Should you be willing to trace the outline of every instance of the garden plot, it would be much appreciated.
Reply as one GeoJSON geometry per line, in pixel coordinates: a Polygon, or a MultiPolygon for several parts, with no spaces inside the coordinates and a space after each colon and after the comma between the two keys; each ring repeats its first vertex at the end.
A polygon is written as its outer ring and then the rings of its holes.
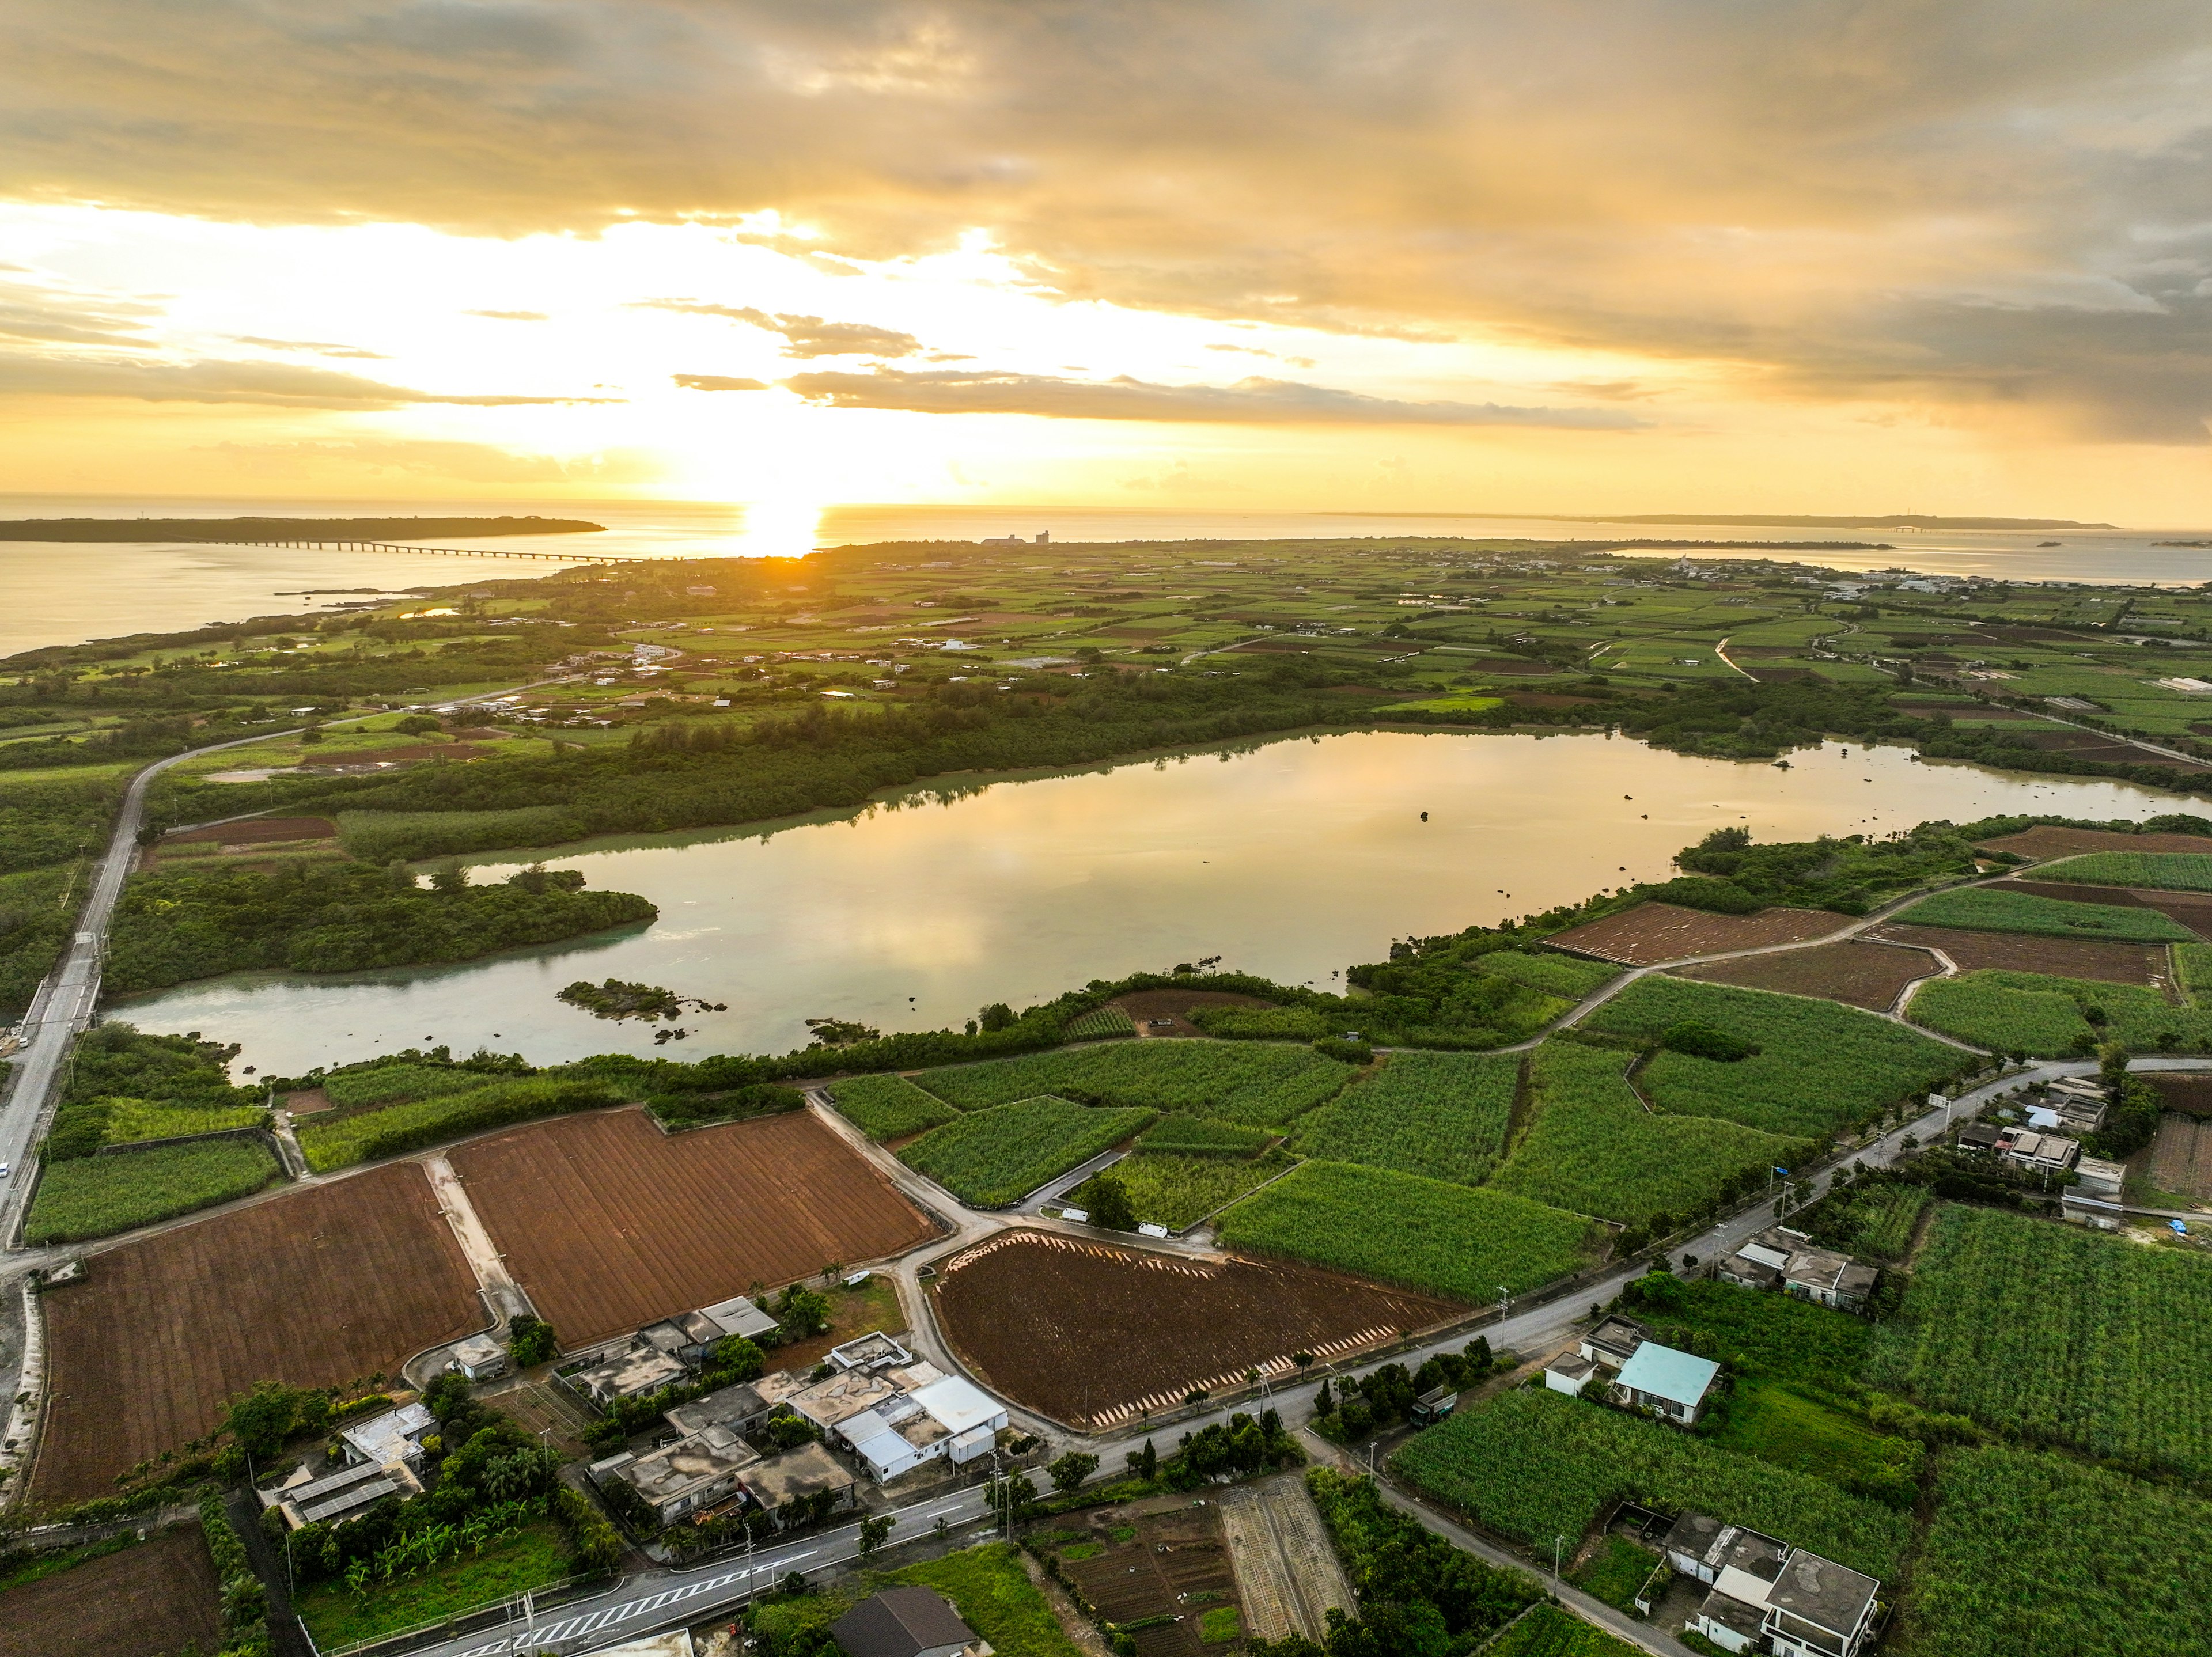
{"type": "Polygon", "coordinates": [[[1848,925],[1848,919],[1822,911],[1774,907],[1744,916],[1722,915],[1652,901],[1554,935],[1547,941],[1556,948],[1630,966],[1649,966],[1699,956],[1810,941],[1832,935],[1848,925]]]}
{"type": "Polygon", "coordinates": [[[1853,941],[1676,968],[1677,975],[1698,981],[1732,984],[1740,987],[1814,997],[1878,1011],[1887,1011],[1908,985],[1941,972],[1941,966],[1922,950],[1897,948],[1853,941]]]}
{"type": "Polygon", "coordinates": [[[2137,1072],[2138,1079],[2148,1082],[2161,1094],[2166,1110],[2201,1117],[2212,1117],[2212,1074],[2137,1072]]]}
{"type": "Polygon", "coordinates": [[[1117,1625],[1138,1624],[1130,1634],[1138,1657],[1198,1657],[1231,1642],[1230,1636],[1208,1642],[1202,1632],[1243,1626],[1237,1579],[1223,1539],[1218,1507],[1181,1504],[1164,1511],[1131,1514],[1119,1528],[1091,1531],[1091,1539],[1063,1548],[1060,1566],[1103,1618],[1117,1625]]]}
{"type": "Polygon", "coordinates": [[[1256,1010],[1271,1008],[1276,1004],[1241,992],[1172,988],[1133,992],[1106,1005],[1128,1017],[1141,1037],[1172,1036],[1197,1037],[1205,1034],[1189,1019],[1193,1012],[1219,1008],[1256,1010]],[[1156,1027],[1156,1021],[1165,1021],[1164,1026],[1156,1027]]]}
{"type": "Polygon", "coordinates": [[[938,1315],[951,1344],[995,1391],[1067,1424],[1098,1430],[1176,1406],[1194,1387],[1212,1391],[1237,1386],[1251,1368],[1280,1377],[1294,1373],[1293,1355],[1302,1350],[1332,1358],[1449,1320],[1466,1309],[1454,1302],[1291,1264],[1168,1255],[1020,1228],[1002,1233],[945,1262],[935,1289],[938,1315]]]}
{"type": "Polygon", "coordinates": [[[152,1539],[0,1593],[0,1657],[171,1657],[187,1648],[215,1652],[222,1643],[217,1577],[198,1526],[187,1524],[152,1539]]]}
{"type": "Polygon", "coordinates": [[[2204,1201],[2212,1200],[2212,1119],[2169,1113],[2162,1117],[2151,1158],[2151,1181],[2159,1190],[2204,1201]]]}
{"type": "Polygon", "coordinates": [[[1294,1633],[1316,1642],[1327,1636],[1327,1612],[1333,1608],[1356,1616],[1357,1602],[1301,1474],[1293,1472],[1231,1488],[1217,1499],[1223,1532],[1237,1575],[1250,1638],[1279,1641],[1294,1633]]]}
{"type": "Polygon", "coordinates": [[[1892,923],[1882,927],[1879,936],[1916,949],[1941,950],[1963,972],[1993,969],[2029,972],[2147,986],[2164,985],[2172,974],[2166,945],[2112,943],[2079,938],[2045,938],[2021,933],[1976,931],[1892,923]]]}

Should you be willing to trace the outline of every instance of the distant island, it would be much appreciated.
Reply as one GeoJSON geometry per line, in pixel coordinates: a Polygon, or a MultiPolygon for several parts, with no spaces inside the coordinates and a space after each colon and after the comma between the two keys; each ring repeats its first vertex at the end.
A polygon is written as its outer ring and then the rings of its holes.
{"type": "Polygon", "coordinates": [[[242,517],[224,519],[83,518],[0,521],[0,540],[95,543],[165,541],[231,542],[289,539],[318,539],[397,542],[600,531],[605,526],[584,520],[505,516],[495,518],[299,518],[242,517]]]}
{"type": "MultiPolygon", "coordinates": [[[[1672,513],[1584,515],[1526,514],[1546,521],[1654,525],[1723,525],[1827,529],[1903,529],[2021,531],[2081,530],[2112,531],[2118,525],[2062,519],[1965,517],[1901,513],[1877,515],[1753,515],[1672,513]]],[[[1524,514],[1480,514],[1483,516],[1520,516],[1524,514]]]]}

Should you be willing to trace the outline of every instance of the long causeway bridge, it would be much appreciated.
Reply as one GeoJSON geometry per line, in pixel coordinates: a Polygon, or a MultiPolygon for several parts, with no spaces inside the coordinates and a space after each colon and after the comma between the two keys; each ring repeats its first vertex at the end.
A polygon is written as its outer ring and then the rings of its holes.
{"type": "Polygon", "coordinates": [[[654,561],[646,557],[582,555],[548,551],[495,549],[464,549],[356,539],[282,537],[266,538],[226,537],[219,541],[201,542],[198,544],[225,544],[292,549],[409,554],[473,558],[503,558],[526,561],[612,565],[621,565],[654,561]]]}

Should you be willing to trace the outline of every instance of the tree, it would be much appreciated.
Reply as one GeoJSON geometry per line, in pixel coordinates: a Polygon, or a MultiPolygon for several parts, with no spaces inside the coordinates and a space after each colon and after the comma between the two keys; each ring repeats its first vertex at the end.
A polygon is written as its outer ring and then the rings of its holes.
{"type": "Polygon", "coordinates": [[[1016,1016],[1006,1003],[995,1003],[981,1009],[979,1020],[981,1029],[986,1032],[994,1032],[1010,1028],[1018,1022],[1016,1016]]]}
{"type": "Polygon", "coordinates": [[[227,1402],[224,1423],[236,1445],[250,1456],[264,1460],[279,1449],[295,1429],[299,1417],[299,1394],[293,1389],[274,1381],[264,1381],[227,1402]]]}
{"type": "Polygon", "coordinates": [[[1093,1176],[1084,1196],[1091,1223],[1102,1228],[1127,1231],[1134,1230],[1138,1223],[1132,1201],[1123,1180],[1108,1171],[1093,1176]]]}
{"type": "Polygon", "coordinates": [[[1324,1418],[1334,1413],[1336,1408],[1336,1401],[1332,1393],[1330,1383],[1325,1377],[1315,1398],[1314,1408],[1316,1417],[1324,1418]]]}
{"type": "Polygon", "coordinates": [[[1005,1520],[1018,1520],[1025,1517],[1036,1503],[1037,1493],[1034,1484],[1024,1474],[1015,1473],[993,1481],[987,1490],[987,1500],[992,1512],[1005,1520]]]}
{"type": "Polygon", "coordinates": [[[763,1350],[755,1342],[741,1335],[728,1335],[715,1342],[711,1353],[712,1367],[734,1381],[745,1381],[757,1377],[764,1370],[765,1358],[763,1350]]]}
{"type": "Polygon", "coordinates": [[[1127,1458],[1127,1465],[1133,1475],[1149,1481],[1156,1478],[1158,1466],[1158,1454],[1153,1442],[1148,1438],[1139,1450],[1129,1453],[1127,1458]]]}
{"type": "Polygon", "coordinates": [[[888,1537],[896,1522],[891,1515],[883,1514],[863,1519],[859,1528],[859,1554],[863,1560],[872,1556],[888,1537]]]}
{"type": "Polygon", "coordinates": [[[1099,1467],[1100,1460],[1097,1455],[1081,1452],[1070,1452],[1052,1463],[1047,1470],[1056,1491],[1064,1496],[1071,1494],[1085,1482],[1099,1467]]]}
{"type": "Polygon", "coordinates": [[[510,1326],[509,1357],[515,1369],[524,1369],[550,1361],[558,1352],[557,1337],[551,1324],[533,1315],[526,1314],[514,1318],[510,1326]]]}

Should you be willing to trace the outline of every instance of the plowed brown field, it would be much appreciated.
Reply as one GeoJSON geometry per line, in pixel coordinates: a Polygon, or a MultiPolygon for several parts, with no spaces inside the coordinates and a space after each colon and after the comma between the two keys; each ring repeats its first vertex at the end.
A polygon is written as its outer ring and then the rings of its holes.
{"type": "Polygon", "coordinates": [[[217,1423],[222,1400],[267,1378],[301,1386],[337,1385],[397,1365],[418,1350],[484,1325],[475,1284],[421,1168],[398,1163],[180,1227],[91,1256],[87,1279],[46,1296],[53,1392],[32,1490],[40,1501],[72,1500],[109,1492],[114,1476],[156,1453],[204,1434],[217,1423]]]}
{"type": "Polygon", "coordinates": [[[0,1657],[170,1657],[187,1647],[213,1653],[222,1643],[217,1581],[211,1560],[197,1527],[185,1526],[150,1540],[8,1591],[0,1597],[0,1657]]]}
{"type": "Polygon", "coordinates": [[[1154,1253],[1033,1230],[1015,1229],[975,1246],[944,1266],[936,1293],[939,1317],[949,1340],[974,1369],[1002,1393],[1070,1425],[1101,1428],[1174,1405],[1195,1387],[1215,1392],[1237,1384],[1249,1367],[1288,1375],[1291,1355],[1302,1350],[1330,1357],[1465,1314],[1465,1306],[1300,1266],[1237,1259],[1213,1261],[1154,1253]]]}
{"type": "Polygon", "coordinates": [[[2140,1079],[2147,1081],[2162,1095],[2167,1110],[2197,1116],[2212,1117],[2212,1075],[2203,1074],[2139,1072],[2140,1079]]]}
{"type": "Polygon", "coordinates": [[[1139,1036],[1175,1035],[1198,1038],[1205,1034],[1189,1021],[1188,1014],[1203,1008],[1221,1007],[1261,1009],[1273,1007],[1277,1004],[1240,992],[1167,989],[1134,992],[1108,1004],[1127,1013],[1138,1026],[1139,1036]],[[1163,1029],[1149,1029],[1150,1020],[1167,1019],[1172,1028],[1163,1029]]]}
{"type": "Polygon", "coordinates": [[[637,1109],[543,1122],[465,1144],[449,1157],[518,1282],[567,1345],[580,1345],[680,1311],[820,1272],[829,1262],[857,1263],[898,1254],[938,1235],[930,1222],[844,1141],[805,1111],[666,1137],[637,1109]]]}
{"type": "Polygon", "coordinates": [[[1923,950],[1851,941],[1677,969],[1677,975],[1698,980],[1826,998],[1875,1011],[1887,1011],[1907,984],[1941,972],[1940,965],[1923,950]]]}
{"type": "Polygon", "coordinates": [[[1848,918],[1825,912],[1772,907],[1744,916],[1715,914],[1654,901],[1556,935],[1548,940],[1553,946],[1623,964],[1646,966],[1695,956],[1807,941],[1832,934],[1849,924],[1848,918]]]}
{"type": "Polygon", "coordinates": [[[2212,838],[2188,835],[2160,833],[2140,835],[2045,825],[2000,838],[1977,843],[1984,849],[2013,853],[2038,859],[2100,851],[2118,851],[2149,853],[2212,853],[2212,838]]]}
{"type": "Polygon", "coordinates": [[[2212,1120],[2170,1113],[2161,1118],[2151,1161],[2152,1182],[2160,1190],[2202,1200],[2212,1199],[2212,1120]]]}
{"type": "Polygon", "coordinates": [[[1991,968],[2143,986],[2164,985],[2169,974],[2166,947],[2077,938],[2058,938],[1951,928],[1892,924],[1881,927],[1881,935],[1899,943],[1944,951],[1962,972],[1991,968]]]}

